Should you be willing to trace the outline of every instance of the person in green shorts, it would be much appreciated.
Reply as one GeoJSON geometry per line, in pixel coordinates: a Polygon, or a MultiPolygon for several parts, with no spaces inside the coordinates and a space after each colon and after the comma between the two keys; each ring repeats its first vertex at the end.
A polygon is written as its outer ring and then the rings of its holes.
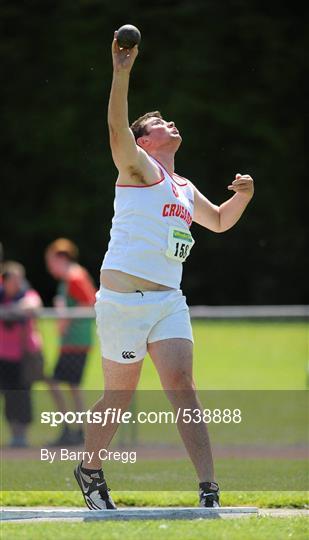
{"type": "MultiPolygon", "coordinates": [[[[59,356],[52,377],[47,380],[59,411],[65,413],[67,410],[64,395],[60,387],[60,383],[67,383],[71,392],[76,411],[82,411],[84,407],[80,388],[80,384],[84,370],[89,350],[92,344],[92,320],[88,318],[69,319],[59,319],[60,347],[59,356]]],[[[78,248],[73,242],[64,238],[59,238],[50,244],[46,249],[45,256],[47,267],[50,274],[59,281],[56,296],[54,301],[55,307],[85,307],[94,305],[96,289],[88,271],[77,262],[78,256],[78,248]]],[[[51,444],[57,446],[83,443],[83,430],[73,430],[65,423],[62,434],[51,444]]]]}

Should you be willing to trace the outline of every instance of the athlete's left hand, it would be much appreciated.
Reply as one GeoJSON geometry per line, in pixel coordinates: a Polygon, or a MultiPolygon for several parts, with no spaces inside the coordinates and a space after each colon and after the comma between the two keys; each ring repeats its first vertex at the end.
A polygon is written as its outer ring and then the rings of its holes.
{"type": "Polygon", "coordinates": [[[254,190],[254,183],[252,177],[246,174],[244,175],[238,173],[238,174],[235,175],[235,180],[231,183],[233,184],[228,185],[228,189],[240,194],[245,197],[249,199],[253,198],[254,190]]]}

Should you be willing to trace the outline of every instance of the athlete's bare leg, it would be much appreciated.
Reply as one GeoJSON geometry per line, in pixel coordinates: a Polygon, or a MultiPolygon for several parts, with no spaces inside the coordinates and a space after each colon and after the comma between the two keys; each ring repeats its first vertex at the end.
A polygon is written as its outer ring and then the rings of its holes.
{"type": "MultiPolygon", "coordinates": [[[[142,365],[142,360],[131,364],[123,364],[103,358],[104,386],[105,387],[103,396],[96,402],[92,409],[92,413],[98,411],[102,414],[108,408],[113,408],[120,409],[124,412],[128,407],[137,385],[139,378],[142,365]]],[[[83,461],[83,468],[100,469],[102,465],[98,455],[100,448],[107,448],[113,437],[119,425],[118,423],[111,423],[109,417],[107,423],[104,427],[99,423],[87,423],[85,442],[85,452],[94,452],[93,459],[83,461]]]]}
{"type": "MultiPolygon", "coordinates": [[[[158,372],[163,387],[174,409],[183,408],[192,409],[201,409],[201,405],[196,394],[192,373],[192,357],[193,345],[190,340],[178,338],[173,338],[155,342],[148,345],[148,350],[158,372]]],[[[180,417],[177,426],[186,448],[196,470],[200,482],[209,482],[214,481],[214,470],[211,447],[207,428],[206,424],[202,422],[198,423],[191,422],[186,424],[182,422],[180,417]]]]}

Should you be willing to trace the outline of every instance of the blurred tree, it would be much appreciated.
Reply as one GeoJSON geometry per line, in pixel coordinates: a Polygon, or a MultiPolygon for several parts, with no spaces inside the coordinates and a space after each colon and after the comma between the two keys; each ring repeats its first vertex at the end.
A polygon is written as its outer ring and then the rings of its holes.
{"type": "Polygon", "coordinates": [[[83,262],[98,281],[98,270],[108,242],[116,172],[109,152],[106,113],[111,78],[110,44],[114,29],[127,22],[137,25],[142,31],[140,54],[132,74],[130,94],[130,120],[149,110],[159,108],[167,119],[174,119],[183,136],[183,144],[177,159],[177,172],[189,177],[209,199],[219,204],[231,195],[225,188],[237,172],[249,172],[256,180],[256,195],[237,227],[220,236],[194,225],[193,232],[198,241],[184,270],[184,288],[190,303],[225,304],[304,303],[307,277],[303,269],[303,255],[305,247],[305,179],[302,94],[304,81],[305,16],[296,6],[245,0],[217,2],[213,0],[163,0],[150,4],[137,0],[112,3],[105,0],[53,0],[20,2],[12,0],[0,3],[2,27],[0,49],[2,72],[2,129],[0,133],[2,176],[0,228],[6,257],[23,261],[33,283],[49,302],[54,288],[45,270],[43,254],[46,244],[59,235],[71,237],[80,247],[83,262]]]}

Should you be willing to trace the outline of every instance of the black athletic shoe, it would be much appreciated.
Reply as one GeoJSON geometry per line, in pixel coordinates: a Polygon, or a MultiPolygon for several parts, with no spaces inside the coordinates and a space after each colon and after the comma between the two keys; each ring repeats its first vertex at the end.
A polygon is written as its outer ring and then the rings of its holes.
{"type": "Polygon", "coordinates": [[[106,484],[102,470],[85,472],[88,470],[82,468],[80,463],[75,469],[74,472],[75,477],[83,494],[85,502],[90,510],[117,509],[109,493],[109,490],[106,484]]]}
{"type": "Polygon", "coordinates": [[[214,508],[219,508],[220,506],[219,499],[220,493],[218,484],[214,482],[201,482],[199,485],[199,499],[201,507],[214,508]]]}

